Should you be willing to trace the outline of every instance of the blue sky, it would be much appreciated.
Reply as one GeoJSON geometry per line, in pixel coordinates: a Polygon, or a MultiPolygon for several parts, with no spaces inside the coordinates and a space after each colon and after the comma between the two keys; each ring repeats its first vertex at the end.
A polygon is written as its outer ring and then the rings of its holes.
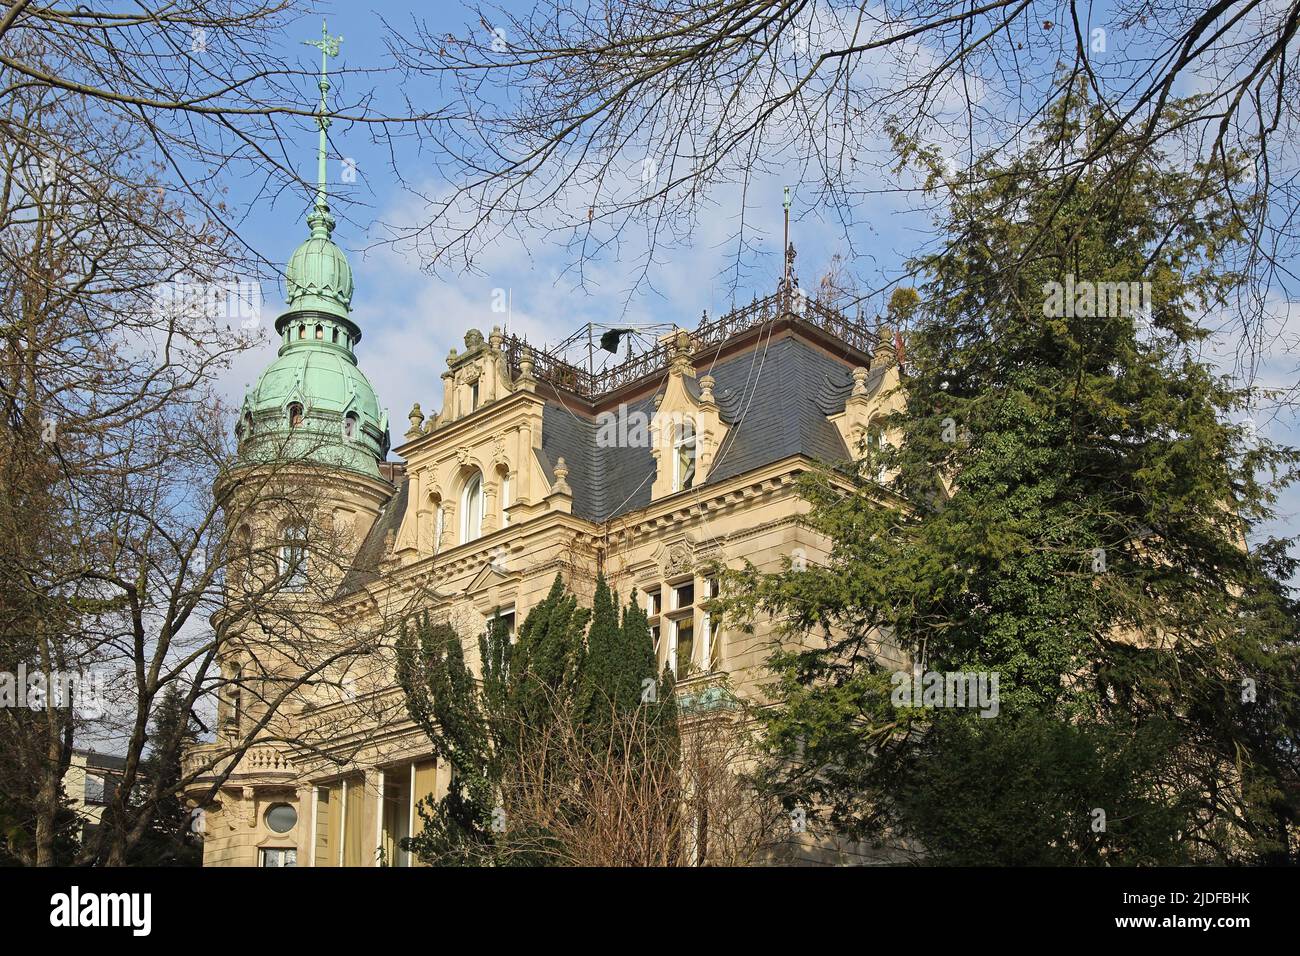
{"type": "MultiPolygon", "coordinates": [[[[492,310],[494,289],[510,290],[510,327],[536,342],[556,343],[587,321],[675,323],[693,328],[704,309],[713,315],[733,305],[730,242],[742,202],[737,189],[719,189],[688,243],[666,252],[650,272],[649,287],[629,296],[637,271],[635,255],[608,255],[587,265],[582,286],[566,269],[573,263],[567,251],[537,235],[502,241],[479,256],[474,273],[428,275],[412,251],[383,244],[384,224],[416,221],[422,209],[391,173],[389,147],[373,144],[367,130],[337,122],[331,130],[330,185],[338,227],[334,237],[348,253],[355,274],[354,317],[364,331],[357,357],[389,411],[394,441],[399,443],[413,401],[429,415],[440,406],[445,357],[471,327],[487,332],[506,318],[492,310]],[[341,183],[343,158],[355,163],[356,183],[341,183]]],[[[383,42],[386,25],[403,31],[413,12],[434,31],[464,34],[473,19],[457,1],[433,4],[374,3],[321,5],[332,34],[344,36],[339,62],[346,71],[382,70],[392,63],[383,42]]],[[[855,233],[859,273],[872,288],[898,277],[903,260],[931,237],[931,215],[900,193],[883,192],[866,197],[855,233]]],[[[260,179],[250,177],[230,182],[229,201],[240,217],[239,231],[262,257],[281,265],[306,234],[307,193],[285,190],[271,196],[259,191],[260,179]]],[[[745,219],[757,232],[757,252],[746,257],[735,300],[771,292],[780,273],[782,182],[797,178],[793,166],[786,174],[771,169],[750,185],[745,219]]],[[[799,251],[797,268],[805,288],[813,288],[836,253],[846,254],[838,228],[809,215],[795,194],[792,237],[799,251]]],[[[224,396],[234,404],[276,352],[268,327],[283,307],[283,290],[265,284],[264,345],[241,356],[221,385],[224,396]]],[[[423,96],[422,91],[394,89],[396,75],[379,72],[369,76],[346,73],[336,81],[335,102],[352,102],[363,91],[374,89],[374,109],[401,112],[400,96],[423,96]]],[[[318,15],[291,24],[279,42],[286,59],[315,70],[319,53],[301,42],[320,36],[318,15]]],[[[445,189],[411,139],[396,140],[393,157],[407,178],[431,194],[445,189]]],[[[306,121],[292,139],[299,174],[314,180],[316,135],[306,121]]],[[[1278,420],[1260,416],[1261,433],[1286,442],[1300,439],[1293,416],[1278,420]]],[[[1260,372],[1265,385],[1291,381],[1295,361],[1279,353],[1260,372]]],[[[1300,493],[1287,493],[1277,527],[1287,529],[1300,506],[1300,493]]],[[[305,77],[301,85],[304,105],[315,104],[316,85],[305,77]]]]}
{"type": "MultiPolygon", "coordinates": [[[[426,413],[439,407],[445,358],[451,347],[463,348],[463,336],[471,326],[486,332],[506,318],[492,310],[493,289],[510,290],[510,327],[533,341],[556,343],[587,322],[674,323],[692,329],[705,309],[712,315],[773,291],[781,269],[782,175],[766,175],[750,187],[746,224],[755,230],[757,251],[745,257],[742,277],[734,277],[731,241],[741,204],[738,190],[720,189],[688,244],[666,253],[651,271],[649,287],[629,297],[638,269],[631,257],[608,255],[586,265],[582,282],[567,268],[573,263],[566,251],[536,235],[497,244],[476,259],[474,273],[427,275],[411,251],[384,244],[385,224],[411,222],[421,210],[390,171],[388,147],[372,145],[368,131],[336,122],[331,129],[330,188],[338,226],[333,237],[348,252],[356,280],[352,314],[364,331],[358,361],[376,385],[400,436],[410,404],[418,400],[426,413]],[[355,163],[356,183],[340,183],[341,159],[355,163]]],[[[230,203],[241,214],[240,234],[266,259],[281,266],[306,235],[307,194],[283,191],[273,197],[254,190],[260,179],[231,183],[230,203]]],[[[861,271],[886,281],[915,247],[929,222],[928,214],[908,212],[898,197],[879,196],[866,200],[861,233],[869,259],[861,271]]],[[[391,62],[381,42],[385,25],[368,7],[324,6],[331,34],[344,36],[339,61],[346,70],[381,69],[391,62]]],[[[810,217],[794,195],[792,238],[799,252],[797,269],[806,288],[814,285],[830,266],[832,255],[848,253],[832,229],[810,217]]],[[[266,345],[241,357],[224,383],[225,396],[234,402],[275,354],[268,328],[283,307],[283,293],[264,284],[266,345]]],[[[467,16],[455,2],[433,7],[386,3],[372,6],[397,30],[413,8],[433,28],[464,33],[467,16]]],[[[314,69],[319,55],[301,42],[320,35],[320,19],[310,16],[286,31],[283,52],[306,70],[314,69]]],[[[446,186],[420,171],[430,165],[409,140],[397,142],[396,160],[405,175],[432,193],[446,186]]],[[[373,87],[381,110],[393,78],[380,73],[372,77],[345,75],[330,96],[337,103],[373,87]]],[[[305,125],[296,135],[298,173],[314,179],[316,140],[314,130],[305,125]]],[[[317,96],[314,84],[304,78],[302,94],[306,105],[317,96]]]]}

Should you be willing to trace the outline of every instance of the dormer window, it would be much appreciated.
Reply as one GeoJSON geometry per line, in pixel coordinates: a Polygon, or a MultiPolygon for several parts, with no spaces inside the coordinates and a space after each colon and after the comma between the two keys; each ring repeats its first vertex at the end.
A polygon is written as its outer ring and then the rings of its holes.
{"type": "Polygon", "coordinates": [[[674,447],[674,478],[673,487],[674,491],[687,490],[693,486],[696,467],[696,437],[693,423],[686,419],[679,428],[674,447]]]}
{"type": "Polygon", "coordinates": [[[865,436],[865,449],[868,460],[874,468],[874,476],[876,481],[883,482],[886,476],[884,466],[880,456],[887,446],[883,428],[878,421],[873,421],[868,426],[865,436]]]}
{"type": "Polygon", "coordinates": [[[297,402],[292,402],[288,407],[288,420],[291,428],[297,428],[302,425],[304,412],[302,404],[297,402]]]}
{"type": "Polygon", "coordinates": [[[461,501],[461,544],[466,543],[480,537],[482,533],[482,521],[484,510],[484,491],[482,475],[476,472],[466,484],[461,501]]]}
{"type": "Polygon", "coordinates": [[[344,416],[343,429],[343,435],[346,440],[354,440],[357,434],[358,420],[358,415],[354,412],[349,412],[344,416]]]}

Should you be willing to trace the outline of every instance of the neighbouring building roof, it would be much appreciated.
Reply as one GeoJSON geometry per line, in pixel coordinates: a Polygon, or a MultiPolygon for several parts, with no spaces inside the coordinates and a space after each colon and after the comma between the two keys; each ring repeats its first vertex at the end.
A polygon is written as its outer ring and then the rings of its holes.
{"type": "Polygon", "coordinates": [[[77,748],[73,751],[76,756],[85,757],[85,764],[87,768],[108,770],[120,772],[125,770],[126,761],[124,757],[101,753],[96,751],[77,748]]]}

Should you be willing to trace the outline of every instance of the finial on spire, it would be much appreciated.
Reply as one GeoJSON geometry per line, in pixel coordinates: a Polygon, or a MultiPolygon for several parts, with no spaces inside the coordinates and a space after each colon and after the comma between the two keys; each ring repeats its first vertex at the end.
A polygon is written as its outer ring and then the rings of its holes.
{"type": "Polygon", "coordinates": [[[328,207],[326,191],[327,130],[331,122],[327,114],[327,94],[329,90],[327,57],[337,57],[343,36],[331,37],[328,33],[326,22],[323,18],[321,39],[302,42],[321,50],[321,65],[319,87],[321,96],[317,114],[317,123],[319,132],[317,192],[313,209],[308,218],[313,237],[329,238],[335,223],[328,207]]]}
{"type": "Polygon", "coordinates": [[[794,246],[790,243],[789,228],[791,201],[791,189],[787,184],[784,188],[783,206],[784,218],[783,251],[786,257],[784,265],[783,278],[781,284],[783,288],[788,288],[790,283],[790,273],[793,260],[792,251],[794,246]]]}

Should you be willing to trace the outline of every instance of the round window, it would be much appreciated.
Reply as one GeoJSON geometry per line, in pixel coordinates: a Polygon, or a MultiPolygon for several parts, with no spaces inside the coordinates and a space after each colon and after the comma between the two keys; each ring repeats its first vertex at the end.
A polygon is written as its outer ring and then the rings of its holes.
{"type": "Polygon", "coordinates": [[[277,833],[286,833],[296,825],[297,819],[297,811],[288,804],[279,803],[269,807],[265,815],[265,822],[269,829],[277,833]]]}

